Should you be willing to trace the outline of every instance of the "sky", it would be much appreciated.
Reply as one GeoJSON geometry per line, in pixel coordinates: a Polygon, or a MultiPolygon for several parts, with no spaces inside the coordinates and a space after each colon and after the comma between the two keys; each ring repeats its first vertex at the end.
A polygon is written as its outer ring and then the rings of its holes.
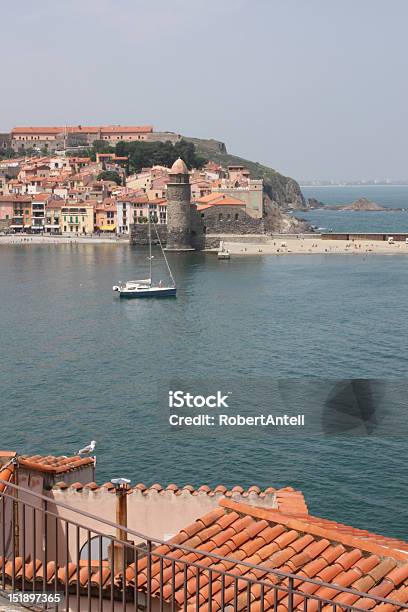
{"type": "Polygon", "coordinates": [[[406,147],[408,102],[407,53],[408,0],[72,0],[68,2],[43,0],[18,0],[2,4],[2,74],[0,89],[0,131],[9,131],[14,125],[115,124],[152,124],[156,130],[169,130],[186,135],[225,141],[229,152],[263,163],[299,180],[330,179],[408,178],[406,147]]]}

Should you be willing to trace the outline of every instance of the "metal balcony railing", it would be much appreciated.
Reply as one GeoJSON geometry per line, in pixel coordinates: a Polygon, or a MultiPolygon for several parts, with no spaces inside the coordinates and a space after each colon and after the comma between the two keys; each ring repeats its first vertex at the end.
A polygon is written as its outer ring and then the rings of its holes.
{"type": "Polygon", "coordinates": [[[29,489],[0,480],[6,487],[0,495],[0,591],[5,595],[15,592],[28,595],[44,593],[61,595],[61,603],[36,603],[36,608],[79,612],[83,610],[128,610],[152,612],[184,610],[190,612],[203,610],[207,612],[226,611],[230,612],[271,610],[275,612],[299,610],[304,612],[339,611],[361,611],[359,607],[336,601],[340,595],[353,594],[356,602],[364,598],[364,609],[387,603],[398,609],[408,609],[407,604],[309,578],[304,575],[291,574],[246,562],[151,538],[132,530],[60,502],[29,489]],[[312,593],[321,587],[328,587],[333,594],[328,600],[312,593]]]}

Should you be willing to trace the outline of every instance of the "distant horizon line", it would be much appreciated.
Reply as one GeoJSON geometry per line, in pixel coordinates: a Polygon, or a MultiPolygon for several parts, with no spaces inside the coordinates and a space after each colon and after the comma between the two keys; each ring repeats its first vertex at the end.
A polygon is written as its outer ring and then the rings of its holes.
{"type": "Polygon", "coordinates": [[[398,179],[400,180],[388,181],[379,181],[381,180],[373,181],[356,180],[342,181],[323,181],[313,180],[305,181],[299,180],[298,182],[300,187],[387,187],[404,186],[408,186],[408,179],[398,179]]]}

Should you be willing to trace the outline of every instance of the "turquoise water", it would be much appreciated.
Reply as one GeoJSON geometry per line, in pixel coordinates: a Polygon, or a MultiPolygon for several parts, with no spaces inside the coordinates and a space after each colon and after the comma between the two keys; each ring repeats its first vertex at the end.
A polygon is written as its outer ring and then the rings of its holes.
{"type": "Polygon", "coordinates": [[[332,186],[328,187],[302,187],[305,198],[315,198],[328,205],[343,204],[350,203],[358,198],[365,197],[385,207],[406,209],[402,211],[374,212],[316,210],[296,215],[308,220],[317,227],[322,227],[328,230],[343,232],[408,232],[408,186],[332,186]]]}
{"type": "Polygon", "coordinates": [[[257,434],[204,435],[199,431],[170,432],[161,397],[176,381],[203,380],[203,385],[230,386],[240,403],[240,391],[248,386],[254,405],[266,402],[258,382],[307,377],[407,379],[408,362],[408,260],[402,256],[386,257],[324,256],[256,257],[220,262],[210,254],[171,255],[171,264],[179,287],[177,300],[119,301],[110,287],[120,279],[132,277],[146,265],[146,253],[121,245],[0,246],[0,267],[2,364],[0,374],[2,421],[0,447],[27,453],[70,454],[92,439],[97,440],[97,476],[100,483],[120,474],[135,482],[225,485],[292,486],[303,490],[312,513],[390,535],[407,538],[406,439],[369,437],[276,436],[257,434]]]}

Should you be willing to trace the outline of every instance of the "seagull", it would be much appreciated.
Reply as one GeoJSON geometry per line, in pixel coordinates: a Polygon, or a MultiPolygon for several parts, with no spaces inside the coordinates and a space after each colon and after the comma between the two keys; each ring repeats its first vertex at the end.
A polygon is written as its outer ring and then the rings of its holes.
{"type": "Polygon", "coordinates": [[[78,451],[77,455],[81,456],[86,455],[90,455],[92,454],[94,450],[96,445],[96,441],[92,440],[91,443],[78,451]]]}

